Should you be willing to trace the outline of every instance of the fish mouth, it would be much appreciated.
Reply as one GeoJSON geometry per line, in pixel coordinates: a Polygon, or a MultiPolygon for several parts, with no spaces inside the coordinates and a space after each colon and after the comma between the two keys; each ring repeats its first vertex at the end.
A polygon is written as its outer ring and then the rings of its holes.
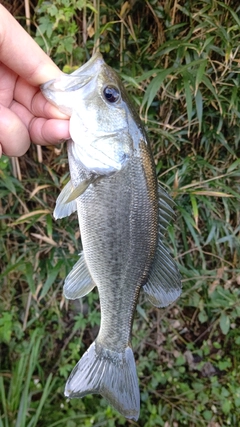
{"type": "Polygon", "coordinates": [[[59,78],[50,80],[40,86],[43,93],[47,95],[50,91],[57,92],[72,92],[80,89],[87,85],[97,74],[104,61],[100,53],[95,53],[89,60],[88,62],[84,64],[77,70],[70,74],[66,74],[62,73],[62,74],[59,78]]]}
{"type": "Polygon", "coordinates": [[[92,75],[88,76],[84,75],[80,77],[81,76],[75,76],[64,74],[57,79],[54,79],[49,81],[45,83],[40,86],[41,89],[44,93],[48,91],[59,92],[70,92],[78,90],[85,86],[87,84],[92,80],[94,76],[92,75]]]}

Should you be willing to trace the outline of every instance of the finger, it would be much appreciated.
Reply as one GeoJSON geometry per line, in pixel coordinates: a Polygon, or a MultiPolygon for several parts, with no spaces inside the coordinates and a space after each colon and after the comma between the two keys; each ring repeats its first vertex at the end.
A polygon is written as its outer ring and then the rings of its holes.
{"type": "Polygon", "coordinates": [[[39,89],[31,85],[23,79],[19,78],[16,84],[14,92],[14,99],[19,103],[25,106],[33,115],[38,117],[53,118],[60,118],[64,119],[69,117],[62,113],[54,106],[47,101],[39,90],[39,89]]]}
{"type": "Polygon", "coordinates": [[[38,91],[33,98],[31,104],[31,110],[32,114],[38,117],[53,118],[66,119],[70,119],[68,118],[70,117],[65,114],[60,112],[59,109],[45,99],[43,95],[40,91],[38,91]]]}
{"type": "Polygon", "coordinates": [[[9,106],[13,98],[13,94],[15,85],[17,80],[17,76],[14,72],[4,65],[4,64],[0,63],[0,103],[6,107],[10,107],[9,106]]]}
{"type": "Polygon", "coordinates": [[[5,155],[12,156],[20,156],[24,154],[28,149],[30,145],[30,139],[28,131],[26,127],[23,123],[15,113],[4,106],[0,105],[0,143],[3,151],[5,155]]]}
{"type": "MultiPolygon", "coordinates": [[[[47,120],[46,118],[40,117],[41,118],[36,117],[25,107],[23,105],[13,101],[10,108],[21,120],[29,131],[32,142],[43,145],[49,143],[56,143],[60,140],[70,139],[69,128],[69,120],[51,119],[47,120]]],[[[51,104],[48,105],[51,107],[51,104]]]]}
{"type": "Polygon", "coordinates": [[[38,118],[34,118],[31,122],[29,128],[30,135],[31,139],[35,144],[44,145],[50,145],[59,143],[70,138],[69,129],[69,120],[50,119],[38,118]]]}
{"type": "Polygon", "coordinates": [[[0,4],[0,53],[1,61],[7,65],[7,66],[32,84],[37,86],[51,79],[58,77],[61,73],[59,69],[37,44],[4,7],[0,4]]]}

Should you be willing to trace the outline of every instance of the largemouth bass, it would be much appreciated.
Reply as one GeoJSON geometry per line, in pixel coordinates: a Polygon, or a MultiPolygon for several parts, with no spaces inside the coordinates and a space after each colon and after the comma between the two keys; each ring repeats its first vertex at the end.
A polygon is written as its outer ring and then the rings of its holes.
{"type": "Polygon", "coordinates": [[[137,420],[139,416],[140,398],[136,368],[131,343],[131,333],[134,313],[141,288],[145,292],[151,303],[158,307],[167,306],[178,298],[181,292],[181,281],[177,266],[163,243],[163,231],[174,216],[172,199],[163,189],[158,186],[153,159],[144,129],[117,74],[104,61],[100,54],[95,54],[88,62],[70,75],[63,75],[57,80],[46,82],[41,88],[45,97],[62,111],[70,116],[70,131],[71,139],[68,143],[68,154],[71,179],[58,197],[54,213],[55,219],[67,216],[77,210],[83,249],[81,256],[65,280],[64,289],[65,297],[70,299],[81,298],[97,286],[101,304],[101,323],[98,336],[73,370],[66,384],[65,395],[69,397],[82,397],[90,393],[98,393],[105,397],[119,412],[127,418],[137,420]]]}

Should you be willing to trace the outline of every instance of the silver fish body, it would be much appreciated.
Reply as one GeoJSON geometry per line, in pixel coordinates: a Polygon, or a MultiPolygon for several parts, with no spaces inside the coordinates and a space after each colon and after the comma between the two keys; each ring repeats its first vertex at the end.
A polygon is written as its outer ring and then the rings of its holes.
{"type": "Polygon", "coordinates": [[[120,80],[114,71],[106,65],[100,54],[96,54],[82,67],[69,76],[63,76],[61,80],[48,82],[42,86],[43,94],[62,111],[70,115],[70,129],[71,139],[68,143],[68,154],[71,180],[58,197],[54,214],[56,219],[67,216],[77,209],[83,249],[82,255],[65,280],[64,293],[67,298],[80,298],[97,286],[101,304],[101,323],[99,333],[96,339],[74,368],[66,384],[65,395],[71,397],[82,397],[89,393],[100,393],[126,418],[138,420],[140,405],[140,398],[135,363],[131,345],[131,333],[134,314],[140,290],[143,289],[152,303],[159,307],[168,305],[181,294],[181,281],[177,266],[164,246],[162,239],[164,229],[173,216],[172,199],[158,185],[152,156],[144,130],[120,80]]]}

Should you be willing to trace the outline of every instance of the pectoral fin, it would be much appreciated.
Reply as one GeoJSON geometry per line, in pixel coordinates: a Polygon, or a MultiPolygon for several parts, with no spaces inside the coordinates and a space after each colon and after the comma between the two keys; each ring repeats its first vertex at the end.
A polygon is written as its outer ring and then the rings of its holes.
{"type": "Polygon", "coordinates": [[[63,189],[59,195],[56,202],[56,206],[54,210],[53,215],[55,219],[58,219],[66,217],[70,215],[77,210],[77,205],[76,200],[71,201],[73,202],[67,203],[67,199],[69,198],[69,194],[71,193],[73,188],[72,185],[71,180],[70,180],[63,189]]]}
{"type": "Polygon", "coordinates": [[[91,184],[97,179],[97,177],[96,175],[92,175],[91,177],[82,181],[76,188],[71,191],[71,193],[66,200],[65,203],[68,203],[73,201],[83,194],[89,186],[91,184]]]}
{"type": "Polygon", "coordinates": [[[85,261],[84,254],[82,251],[80,258],[74,266],[66,278],[63,289],[64,295],[67,299],[75,299],[80,298],[84,296],[90,292],[95,286],[95,284],[92,279],[85,261]]]}
{"type": "MultiPolygon", "coordinates": [[[[146,293],[149,300],[154,306],[161,307],[165,307],[172,303],[180,296],[181,292],[181,277],[176,264],[167,250],[160,239],[151,270],[149,276],[147,283],[143,287],[144,292],[146,293]]],[[[161,234],[159,238],[161,239],[161,234]]]]}
{"type": "Polygon", "coordinates": [[[72,185],[71,180],[68,182],[59,195],[56,202],[56,206],[53,213],[54,219],[58,219],[66,217],[70,215],[77,210],[77,204],[76,199],[84,193],[89,186],[91,184],[97,180],[98,176],[93,174],[90,178],[84,180],[74,189],[72,185]]]}

